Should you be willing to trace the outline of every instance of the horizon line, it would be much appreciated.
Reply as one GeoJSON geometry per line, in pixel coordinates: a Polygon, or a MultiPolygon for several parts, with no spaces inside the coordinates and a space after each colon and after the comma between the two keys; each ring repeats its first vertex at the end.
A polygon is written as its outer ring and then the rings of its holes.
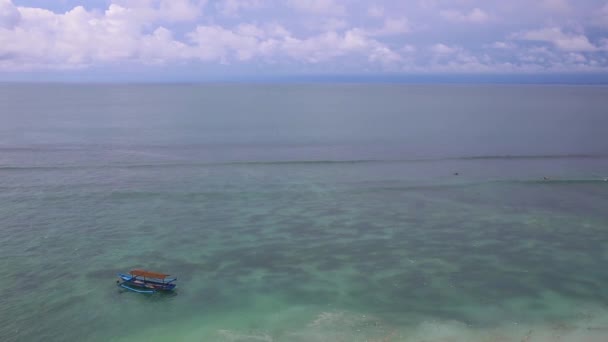
{"type": "Polygon", "coordinates": [[[122,74],[110,73],[105,76],[95,73],[76,74],[68,72],[64,73],[48,73],[10,74],[0,74],[0,84],[187,84],[191,85],[200,84],[334,84],[409,84],[413,85],[444,84],[516,85],[608,85],[608,73],[538,73],[522,74],[486,73],[482,74],[468,73],[440,74],[311,74],[304,75],[284,74],[267,75],[253,74],[229,75],[185,75],[181,73],[165,74],[122,74]]]}
{"type": "Polygon", "coordinates": [[[202,81],[161,81],[117,80],[113,81],[97,80],[88,80],[84,81],[74,80],[47,80],[43,81],[15,80],[9,81],[0,81],[0,86],[23,85],[97,85],[139,85],[143,86],[147,85],[154,86],[169,85],[211,86],[234,85],[385,85],[438,86],[480,85],[489,86],[608,86],[608,80],[604,81],[578,81],[574,82],[564,81],[560,82],[556,81],[534,82],[536,81],[453,81],[437,82],[375,81],[371,82],[361,81],[338,81],[334,80],[322,81],[306,81],[302,80],[294,81],[245,80],[202,81]]]}

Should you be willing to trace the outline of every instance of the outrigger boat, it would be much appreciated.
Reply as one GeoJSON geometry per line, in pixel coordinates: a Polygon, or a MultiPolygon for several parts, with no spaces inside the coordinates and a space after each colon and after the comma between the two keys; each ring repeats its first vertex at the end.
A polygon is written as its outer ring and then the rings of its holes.
{"type": "Polygon", "coordinates": [[[129,271],[129,274],[123,274],[119,273],[118,275],[123,282],[117,281],[118,285],[128,290],[140,293],[144,293],[151,294],[160,291],[171,291],[177,286],[174,282],[178,278],[166,278],[170,275],[161,273],[153,272],[137,269],[129,271]]]}

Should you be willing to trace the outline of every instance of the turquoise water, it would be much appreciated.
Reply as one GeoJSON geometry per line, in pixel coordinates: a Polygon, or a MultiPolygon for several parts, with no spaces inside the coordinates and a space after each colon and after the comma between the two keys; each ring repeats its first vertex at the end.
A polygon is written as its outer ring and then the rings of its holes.
{"type": "Polygon", "coordinates": [[[608,122],[608,88],[551,86],[414,86],[314,85],[116,86],[6,85],[0,87],[0,230],[0,294],[0,341],[13,341],[605,341],[608,334],[608,270],[608,181],[608,138],[604,135],[608,122]],[[117,288],[115,274],[134,268],[145,268],[178,276],[178,288],[173,295],[140,295],[117,288]]]}

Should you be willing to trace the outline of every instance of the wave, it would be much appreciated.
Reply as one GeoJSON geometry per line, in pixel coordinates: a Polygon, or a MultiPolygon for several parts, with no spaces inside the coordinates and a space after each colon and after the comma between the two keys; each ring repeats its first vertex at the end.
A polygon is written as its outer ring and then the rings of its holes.
{"type": "Polygon", "coordinates": [[[261,166],[266,165],[270,166],[274,165],[278,166],[283,165],[318,165],[341,164],[388,163],[410,162],[415,160],[291,160],[287,161],[242,161],[220,162],[204,162],[198,163],[194,162],[174,163],[153,163],[131,164],[114,164],[92,165],[70,165],[42,166],[0,166],[0,171],[4,171],[39,170],[43,171],[46,170],[81,169],[115,169],[158,168],[200,167],[229,166],[248,166],[261,166]]]}
{"type": "Polygon", "coordinates": [[[445,159],[458,160],[475,160],[498,159],[508,160],[527,159],[604,159],[608,158],[608,155],[598,154],[549,154],[545,155],[491,155],[469,156],[458,157],[450,158],[445,159]]]}
{"type": "MultiPolygon", "coordinates": [[[[511,183],[536,184],[575,184],[598,183],[606,183],[608,186],[608,178],[600,178],[598,179],[550,179],[544,180],[546,179],[532,180],[523,180],[507,181],[511,183]]],[[[501,181],[504,182],[506,181],[501,181]]]]}
{"type": "Polygon", "coordinates": [[[35,171],[33,170],[43,171],[73,169],[80,169],[99,168],[94,166],[86,165],[82,165],[78,166],[74,165],[72,166],[0,166],[0,171],[26,171],[30,170],[35,171]]]}
{"type": "Polygon", "coordinates": [[[371,188],[383,191],[394,191],[398,192],[403,191],[408,191],[443,190],[459,188],[466,188],[482,186],[494,184],[497,185],[542,185],[570,185],[593,184],[600,184],[608,186],[608,180],[604,179],[570,179],[548,180],[526,180],[508,179],[506,180],[494,180],[476,181],[452,183],[445,182],[405,185],[383,186],[376,186],[370,185],[371,188]]]}
{"type": "MultiPolygon", "coordinates": [[[[370,192],[415,192],[440,191],[456,189],[463,189],[490,186],[546,186],[572,186],[583,185],[608,186],[608,179],[570,179],[548,180],[502,179],[504,180],[482,180],[463,182],[449,182],[441,181],[433,183],[424,182],[417,184],[400,181],[391,182],[390,186],[384,182],[372,182],[368,181],[339,183],[344,187],[333,186],[330,191],[336,193],[360,194],[370,192]]],[[[223,187],[199,191],[162,190],[158,191],[136,190],[114,190],[110,191],[100,190],[92,190],[99,195],[118,199],[143,198],[157,197],[194,200],[201,198],[215,197],[219,198],[234,195],[242,196],[246,194],[254,196],[266,194],[288,193],[295,192],[299,193],[312,192],[318,195],[317,188],[309,188],[307,184],[301,184],[298,188],[290,184],[288,186],[266,187],[264,189],[238,188],[227,189],[223,187]]],[[[83,196],[91,197],[90,189],[98,189],[99,184],[70,184],[61,186],[47,185],[25,187],[21,185],[15,187],[7,186],[0,186],[0,193],[18,190],[22,194],[25,189],[29,190],[44,191],[53,190],[44,197],[61,198],[73,198],[75,188],[84,188],[83,196]],[[64,193],[63,188],[69,188],[68,194],[64,193]]]]}
{"type": "Polygon", "coordinates": [[[489,155],[469,156],[441,157],[390,159],[377,159],[329,160],[295,160],[273,161],[236,161],[232,162],[216,163],[222,165],[237,165],[241,164],[248,165],[253,165],[257,164],[264,165],[278,165],[301,164],[356,164],[379,163],[397,163],[420,162],[429,162],[452,161],[461,160],[465,161],[470,160],[533,160],[556,159],[608,159],[608,155],[598,154],[548,154],[546,155],[489,155]]]}
{"type": "Polygon", "coordinates": [[[248,166],[262,166],[312,165],[353,164],[411,163],[451,161],[496,160],[535,160],[558,159],[608,159],[608,155],[578,154],[566,154],[564,155],[490,155],[430,158],[396,159],[376,159],[328,160],[323,159],[315,160],[284,160],[236,161],[208,162],[194,162],[160,163],[121,164],[85,165],[52,165],[30,166],[14,166],[8,165],[4,166],[0,165],[0,171],[41,170],[84,169],[143,168],[162,168],[185,167],[206,167],[239,165],[248,166]]]}

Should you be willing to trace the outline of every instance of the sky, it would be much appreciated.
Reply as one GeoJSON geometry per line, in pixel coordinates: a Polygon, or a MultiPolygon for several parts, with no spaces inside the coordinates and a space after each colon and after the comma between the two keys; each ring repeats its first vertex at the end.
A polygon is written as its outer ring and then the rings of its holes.
{"type": "Polygon", "coordinates": [[[500,77],[507,80],[513,77],[555,80],[572,78],[608,80],[608,18],[608,0],[352,0],[0,0],[0,80],[96,80],[173,81],[307,78],[312,79],[357,77],[364,79],[411,77],[434,79],[500,77]]]}

